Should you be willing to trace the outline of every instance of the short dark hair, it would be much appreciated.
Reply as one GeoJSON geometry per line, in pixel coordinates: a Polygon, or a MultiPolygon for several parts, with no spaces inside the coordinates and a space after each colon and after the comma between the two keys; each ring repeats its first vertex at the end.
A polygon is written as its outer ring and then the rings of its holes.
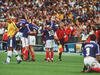
{"type": "Polygon", "coordinates": [[[90,35],[90,37],[91,41],[95,41],[96,40],[96,36],[94,34],[90,35]]]}

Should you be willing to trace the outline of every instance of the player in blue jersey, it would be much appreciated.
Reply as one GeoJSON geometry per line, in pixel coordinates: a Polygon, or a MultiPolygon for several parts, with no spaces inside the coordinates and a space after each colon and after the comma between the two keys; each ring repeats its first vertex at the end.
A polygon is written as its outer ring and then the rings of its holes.
{"type": "MultiPolygon", "coordinates": [[[[24,19],[23,19],[19,21],[17,25],[17,26],[19,29],[19,34],[22,44],[22,46],[21,57],[23,60],[23,55],[26,54],[26,56],[28,52],[26,53],[25,54],[25,50],[28,50],[28,39],[26,38],[27,34],[25,33],[24,33],[26,29],[26,26],[25,25],[29,23],[24,19]]],[[[27,58],[28,60],[28,57],[27,58]]]]}
{"type": "Polygon", "coordinates": [[[85,72],[85,69],[88,73],[89,72],[93,71],[100,72],[100,65],[98,61],[98,58],[100,54],[99,47],[99,45],[95,42],[96,40],[96,36],[94,35],[90,35],[91,42],[90,40],[90,42],[85,44],[83,51],[84,59],[84,67],[82,71],[83,72],[85,72]]]}
{"type": "Polygon", "coordinates": [[[34,24],[30,23],[28,24],[27,24],[26,29],[25,33],[26,32],[28,36],[27,35],[28,41],[28,43],[31,55],[32,58],[31,61],[35,61],[35,59],[34,48],[33,48],[36,43],[36,35],[38,32],[38,26],[34,24]]]}
{"type": "Polygon", "coordinates": [[[49,24],[51,25],[45,25],[42,31],[41,36],[45,36],[44,37],[46,41],[45,45],[46,51],[46,60],[48,61],[52,60],[50,61],[53,61],[54,53],[53,52],[53,48],[55,44],[54,37],[55,39],[56,34],[57,33],[55,33],[57,29],[56,28],[54,24],[49,24]],[[51,57],[49,54],[49,50],[51,53],[51,57]]]}

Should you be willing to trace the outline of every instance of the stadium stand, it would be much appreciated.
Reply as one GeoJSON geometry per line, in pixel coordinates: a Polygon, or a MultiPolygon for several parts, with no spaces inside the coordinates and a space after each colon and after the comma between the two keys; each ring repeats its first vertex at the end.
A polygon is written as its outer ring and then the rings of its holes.
{"type": "MultiPolygon", "coordinates": [[[[16,23],[20,20],[18,19],[23,17],[23,18],[27,16],[27,19],[29,19],[31,23],[33,22],[37,24],[39,27],[39,31],[45,24],[49,24],[52,19],[57,27],[62,22],[64,23],[64,27],[67,32],[70,31],[68,34],[69,38],[68,42],[66,43],[73,43],[84,42],[87,38],[85,37],[90,35],[88,34],[95,33],[97,28],[100,24],[100,2],[97,0],[1,0],[0,3],[0,40],[3,40],[1,39],[5,29],[7,28],[6,20],[7,16],[11,16],[15,18],[16,19],[16,23]],[[86,39],[81,39],[84,38],[86,39]],[[69,26],[69,30],[68,28],[69,26]]],[[[37,44],[40,46],[42,46],[43,42],[41,40],[37,40],[37,44]]],[[[39,35],[38,38],[39,39],[41,39],[39,35]]]]}

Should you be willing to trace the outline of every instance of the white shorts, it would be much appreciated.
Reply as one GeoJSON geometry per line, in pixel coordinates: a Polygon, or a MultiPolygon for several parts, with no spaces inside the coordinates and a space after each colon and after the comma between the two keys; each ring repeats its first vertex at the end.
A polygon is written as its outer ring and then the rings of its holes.
{"type": "Polygon", "coordinates": [[[45,48],[53,48],[55,44],[55,41],[53,40],[46,40],[45,48]]]}
{"type": "Polygon", "coordinates": [[[34,36],[28,35],[28,44],[31,45],[35,45],[36,43],[36,37],[34,36]]]}
{"type": "Polygon", "coordinates": [[[22,38],[23,34],[22,32],[17,32],[16,37],[18,37],[20,40],[22,38]]]}
{"type": "Polygon", "coordinates": [[[84,60],[84,64],[85,66],[89,65],[91,67],[96,68],[100,68],[100,65],[98,61],[95,61],[97,60],[93,57],[88,56],[90,57],[85,57],[84,60]]]}
{"type": "Polygon", "coordinates": [[[22,37],[21,39],[22,43],[22,47],[24,47],[29,46],[28,42],[28,38],[22,37]]]}

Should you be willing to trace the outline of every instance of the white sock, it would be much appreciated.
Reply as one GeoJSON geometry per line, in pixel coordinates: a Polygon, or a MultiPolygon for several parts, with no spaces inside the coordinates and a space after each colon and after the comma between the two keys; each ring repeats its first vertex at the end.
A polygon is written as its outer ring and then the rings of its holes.
{"type": "Polygon", "coordinates": [[[6,62],[9,63],[10,63],[10,60],[12,55],[12,51],[8,51],[7,55],[7,59],[6,62]]]}
{"type": "Polygon", "coordinates": [[[14,48],[13,53],[17,59],[17,60],[21,60],[21,59],[18,54],[16,50],[14,48]]]}

